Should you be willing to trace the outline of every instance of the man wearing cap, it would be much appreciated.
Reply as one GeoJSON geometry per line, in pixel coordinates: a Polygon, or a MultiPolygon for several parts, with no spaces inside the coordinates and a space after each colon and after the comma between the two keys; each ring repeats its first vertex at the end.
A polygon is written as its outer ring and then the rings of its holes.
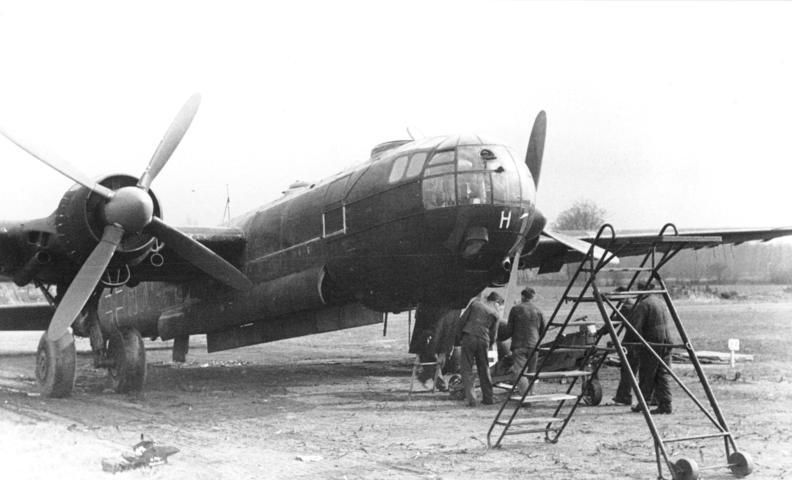
{"type": "Polygon", "coordinates": [[[533,288],[527,287],[521,293],[521,302],[513,307],[509,313],[506,336],[501,338],[511,338],[511,353],[513,361],[512,372],[512,380],[518,384],[520,393],[524,393],[528,386],[528,379],[519,375],[527,363],[526,372],[536,372],[537,357],[535,348],[545,327],[542,311],[530,301],[536,296],[533,288]]]}
{"type": "Polygon", "coordinates": [[[469,406],[476,406],[477,400],[474,391],[474,380],[472,370],[474,364],[477,368],[482,394],[482,404],[493,404],[493,393],[487,354],[488,349],[492,346],[497,336],[497,328],[500,315],[500,308],[505,302],[499,293],[492,291],[483,302],[477,299],[473,300],[460,318],[461,370],[466,400],[469,406]]]}

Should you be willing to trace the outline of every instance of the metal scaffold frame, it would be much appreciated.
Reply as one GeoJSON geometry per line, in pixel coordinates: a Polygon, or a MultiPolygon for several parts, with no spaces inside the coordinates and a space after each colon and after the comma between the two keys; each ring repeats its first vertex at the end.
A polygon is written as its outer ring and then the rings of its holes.
{"type": "Polygon", "coordinates": [[[750,458],[739,450],[709,383],[659,270],[683,249],[710,247],[721,243],[721,237],[680,235],[674,225],[669,223],[662,228],[657,236],[650,236],[639,240],[648,249],[639,267],[617,268],[608,266],[631,243],[617,242],[614,228],[609,223],[601,227],[587,254],[576,270],[540,336],[534,351],[541,354],[535,372],[527,372],[528,362],[518,376],[528,380],[526,391],[520,391],[518,382],[501,386],[510,390],[487,433],[488,447],[499,448],[505,436],[544,431],[546,442],[556,443],[572,417],[609,353],[616,353],[628,374],[631,387],[654,441],[658,479],[663,479],[664,465],[674,480],[696,480],[701,470],[727,467],[737,476],[747,476],[753,469],[750,458]],[[627,359],[627,351],[622,339],[628,330],[638,341],[628,343],[651,353],[681,389],[693,402],[715,428],[714,432],[669,438],[662,437],[639,387],[638,380],[627,359]],[[626,299],[639,299],[647,295],[661,295],[682,343],[678,344],[649,342],[630,323],[623,313],[622,307],[626,299]],[[723,438],[726,464],[700,467],[691,458],[680,458],[672,461],[666,447],[670,442],[723,438]],[[586,302],[594,302],[604,324],[597,332],[596,341],[590,345],[569,346],[563,343],[564,332],[570,325],[578,306],[586,302]],[[652,347],[685,349],[708,402],[709,408],[689,389],[652,347]],[[591,365],[591,370],[545,371],[551,354],[562,349],[576,348],[585,352],[580,365],[591,365]],[[603,292],[597,282],[598,273],[607,271],[631,272],[631,278],[623,292],[603,292]],[[537,379],[570,378],[564,391],[552,394],[532,395],[537,379]],[[523,407],[539,403],[558,403],[551,416],[517,418],[523,407]],[[588,378],[580,394],[572,394],[579,378],[588,378]],[[550,330],[556,330],[554,340],[542,347],[550,330]],[[585,281],[577,294],[572,294],[582,275],[585,281]],[[636,288],[641,277],[651,288],[645,289],[636,288]],[[562,307],[571,301],[571,307],[565,314],[561,314],[562,307]],[[610,340],[608,347],[599,345],[603,339],[610,340]]]}

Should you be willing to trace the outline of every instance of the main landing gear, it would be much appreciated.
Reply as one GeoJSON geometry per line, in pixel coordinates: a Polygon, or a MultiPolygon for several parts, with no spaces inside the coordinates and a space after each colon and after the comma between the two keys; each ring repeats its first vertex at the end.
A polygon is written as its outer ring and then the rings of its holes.
{"type": "Polygon", "coordinates": [[[46,332],[42,335],[37,349],[35,375],[39,386],[39,390],[42,395],[55,398],[62,398],[70,395],[74,384],[76,355],[74,339],[71,333],[67,333],[56,341],[48,341],[46,332]]]}
{"type": "Polygon", "coordinates": [[[112,334],[108,343],[107,358],[110,365],[108,369],[110,377],[113,383],[114,390],[119,393],[125,393],[143,390],[146,376],[146,368],[145,347],[140,333],[135,328],[123,328],[112,334]]]}
{"type": "MultiPolygon", "coordinates": [[[[136,329],[127,327],[115,328],[108,336],[102,332],[97,314],[99,294],[95,293],[90,299],[86,307],[86,315],[73,324],[73,329],[79,336],[89,336],[94,358],[94,368],[107,368],[114,390],[118,393],[128,393],[142,390],[145,382],[146,374],[146,366],[145,349],[141,335],[136,329]]],[[[36,360],[36,376],[41,394],[48,397],[59,398],[69,396],[73,389],[75,378],[76,353],[73,334],[68,331],[56,341],[49,341],[45,332],[39,343],[36,360]]]]}

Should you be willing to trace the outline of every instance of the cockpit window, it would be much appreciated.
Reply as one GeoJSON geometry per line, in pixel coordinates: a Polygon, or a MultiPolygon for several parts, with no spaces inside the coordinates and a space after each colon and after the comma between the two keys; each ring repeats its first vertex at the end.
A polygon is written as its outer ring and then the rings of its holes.
{"type": "MultiPolygon", "coordinates": [[[[466,146],[458,148],[458,154],[457,158],[459,171],[468,170],[484,170],[485,166],[484,155],[482,155],[483,148],[480,146],[466,146]]],[[[485,151],[490,152],[490,149],[485,151]]]]}
{"type": "Polygon", "coordinates": [[[389,183],[393,183],[401,179],[404,173],[405,169],[407,165],[408,156],[400,156],[394,160],[394,161],[389,178],[389,183]]]}
{"type": "Polygon", "coordinates": [[[425,178],[423,181],[423,199],[425,208],[429,209],[456,206],[454,174],[425,178]]]}
{"type": "Polygon", "coordinates": [[[458,202],[460,205],[483,204],[491,203],[491,185],[489,177],[489,173],[460,173],[457,178],[458,194],[458,202]]]}
{"type": "Polygon", "coordinates": [[[446,151],[439,151],[434,154],[429,164],[431,166],[442,164],[454,161],[454,150],[448,150],[446,151]]]}
{"type": "Polygon", "coordinates": [[[418,175],[421,171],[425,162],[427,157],[427,153],[421,152],[412,155],[407,169],[405,175],[406,178],[410,178],[418,175]]]}
{"type": "Polygon", "coordinates": [[[520,171],[509,151],[505,147],[499,146],[492,146],[491,150],[498,159],[488,162],[488,169],[491,163],[497,162],[497,166],[492,174],[494,203],[519,203],[521,199],[521,191],[520,180],[522,176],[520,171]]]}
{"type": "Polygon", "coordinates": [[[423,189],[424,206],[428,209],[460,205],[511,204],[519,204],[522,198],[521,181],[530,181],[530,175],[525,166],[516,164],[508,149],[498,145],[463,145],[456,148],[456,153],[452,150],[445,150],[437,152],[433,155],[424,171],[423,189]]]}

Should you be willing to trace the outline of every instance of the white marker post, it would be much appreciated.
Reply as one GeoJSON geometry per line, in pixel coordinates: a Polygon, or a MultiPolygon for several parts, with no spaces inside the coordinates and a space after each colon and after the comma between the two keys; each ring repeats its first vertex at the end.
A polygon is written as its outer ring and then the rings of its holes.
{"type": "Polygon", "coordinates": [[[735,363],[736,361],[735,356],[735,352],[740,350],[740,343],[739,339],[728,339],[728,347],[730,351],[730,364],[731,368],[735,368],[735,363]]]}

